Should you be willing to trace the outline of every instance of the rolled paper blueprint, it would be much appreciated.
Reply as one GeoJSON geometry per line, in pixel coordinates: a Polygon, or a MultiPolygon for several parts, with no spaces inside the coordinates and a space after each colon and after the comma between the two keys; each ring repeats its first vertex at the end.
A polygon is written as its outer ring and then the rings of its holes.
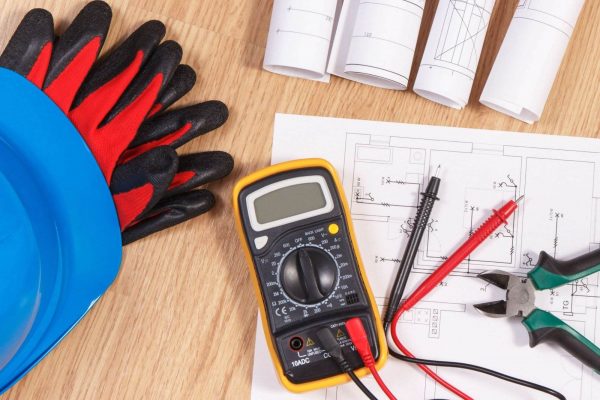
{"type": "Polygon", "coordinates": [[[556,76],[582,7],[585,0],[521,0],[511,22],[480,99],[481,103],[493,109],[530,124],[539,120],[556,76]]]}
{"type": "Polygon", "coordinates": [[[328,58],[338,0],[275,0],[271,20],[263,66],[268,71],[289,76],[315,80],[328,81],[329,77],[326,72],[328,58]]]}
{"type": "Polygon", "coordinates": [[[330,73],[362,83],[388,89],[405,90],[407,86],[422,18],[425,0],[345,0],[341,11],[328,69],[330,73]]]}
{"type": "Polygon", "coordinates": [[[462,109],[468,102],[484,41],[488,28],[491,14],[496,0],[440,0],[437,9],[421,63],[414,86],[415,93],[430,100],[455,109],[462,109]]]}

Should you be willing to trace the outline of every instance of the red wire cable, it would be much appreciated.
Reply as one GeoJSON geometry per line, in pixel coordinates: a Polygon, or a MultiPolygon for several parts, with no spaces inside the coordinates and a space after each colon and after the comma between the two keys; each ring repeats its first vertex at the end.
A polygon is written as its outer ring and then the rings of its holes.
{"type": "MultiPolygon", "coordinates": [[[[402,314],[418,303],[421,299],[438,286],[441,281],[465,259],[488,237],[502,224],[506,224],[508,219],[517,210],[519,198],[517,201],[509,200],[499,211],[493,210],[493,215],[480,226],[461,247],[454,252],[445,262],[420,285],[399,309],[394,316],[391,327],[391,336],[396,346],[406,355],[410,357],[414,357],[399,340],[397,333],[397,325],[402,314]]],[[[432,378],[453,393],[465,400],[471,400],[473,399],[444,380],[428,367],[424,365],[418,364],[418,366],[432,378]]]]}
{"type": "MultiPolygon", "coordinates": [[[[420,369],[422,370],[433,379],[444,387],[464,400],[473,400],[471,397],[461,391],[457,388],[453,386],[438,375],[426,365],[417,364],[420,369]]],[[[400,341],[397,334],[397,325],[400,317],[405,310],[401,307],[396,313],[392,322],[391,329],[391,336],[395,344],[402,353],[409,357],[416,358],[400,341]]]]}
{"type": "Polygon", "coordinates": [[[397,400],[396,398],[390,390],[383,381],[375,367],[370,367],[369,370],[380,387],[390,400],[397,400]]]}
{"type": "Polygon", "coordinates": [[[360,318],[355,317],[348,320],[345,325],[350,338],[361,358],[364,364],[369,370],[380,387],[390,400],[397,400],[396,398],[383,381],[375,367],[375,362],[364,326],[360,318]]]}

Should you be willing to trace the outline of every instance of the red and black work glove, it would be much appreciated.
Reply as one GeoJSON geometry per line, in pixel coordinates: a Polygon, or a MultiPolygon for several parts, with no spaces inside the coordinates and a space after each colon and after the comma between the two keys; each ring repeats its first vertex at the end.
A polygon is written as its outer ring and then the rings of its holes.
{"type": "Polygon", "coordinates": [[[111,20],[111,9],[105,2],[95,1],[85,6],[62,36],[55,39],[52,17],[46,10],[32,10],[26,15],[0,58],[0,65],[22,74],[41,88],[69,117],[89,146],[110,185],[119,217],[125,244],[208,211],[214,203],[214,196],[207,190],[190,191],[195,187],[228,175],[234,164],[228,153],[218,152],[201,153],[179,157],[174,149],[186,142],[223,124],[228,116],[225,104],[215,101],[167,112],[162,112],[192,88],[196,75],[188,66],[180,65],[181,49],[177,43],[170,41],[159,44],[165,32],[164,25],[157,21],[147,22],[101,59],[96,61],[111,20]]]}
{"type": "MultiPolygon", "coordinates": [[[[173,151],[193,139],[210,131],[223,124],[228,116],[227,106],[218,101],[209,101],[173,110],[165,110],[190,90],[195,83],[195,72],[189,67],[181,64],[175,71],[174,75],[153,106],[149,116],[142,124],[134,140],[122,156],[114,172],[111,189],[115,196],[115,202],[131,203],[128,199],[131,192],[127,186],[133,180],[129,179],[121,179],[121,175],[130,174],[135,168],[132,164],[143,156],[167,147],[173,151]]],[[[134,214],[140,214],[123,234],[123,241],[127,243],[138,239],[148,234],[171,226],[205,212],[216,203],[213,194],[205,189],[192,190],[200,186],[228,175],[233,167],[233,160],[228,153],[217,151],[185,154],[178,157],[178,167],[164,194],[157,203],[147,203],[153,206],[140,213],[130,207],[134,214]]]]}

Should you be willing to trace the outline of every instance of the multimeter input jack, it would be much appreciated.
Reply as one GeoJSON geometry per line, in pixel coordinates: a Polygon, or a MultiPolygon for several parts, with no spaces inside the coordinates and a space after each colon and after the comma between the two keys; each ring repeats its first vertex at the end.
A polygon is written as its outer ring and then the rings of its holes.
{"type": "Polygon", "coordinates": [[[303,348],[304,344],[304,340],[300,337],[296,336],[290,339],[289,344],[290,348],[294,351],[299,351],[303,348]]]}

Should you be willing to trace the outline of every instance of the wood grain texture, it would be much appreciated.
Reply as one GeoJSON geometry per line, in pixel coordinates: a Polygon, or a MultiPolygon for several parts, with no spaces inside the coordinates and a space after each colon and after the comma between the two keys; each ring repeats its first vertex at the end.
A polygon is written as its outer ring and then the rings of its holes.
{"type": "MultiPolygon", "coordinates": [[[[182,43],[185,61],[199,72],[199,81],[193,91],[183,99],[185,103],[217,98],[229,105],[232,115],[224,127],[187,146],[185,150],[219,149],[231,152],[237,163],[233,175],[213,187],[220,202],[210,214],[127,246],[120,274],[113,285],[84,319],[51,354],[1,399],[244,399],[249,397],[257,306],[252,291],[247,270],[234,228],[230,198],[233,183],[240,177],[269,164],[274,113],[279,112],[453,126],[597,137],[600,131],[600,10],[600,2],[589,0],[585,6],[541,121],[530,126],[485,108],[477,102],[517,1],[498,0],[469,106],[464,111],[455,111],[427,101],[410,92],[395,92],[378,89],[333,77],[329,85],[268,74],[261,67],[273,0],[112,0],[113,21],[106,49],[147,19],[160,19],[168,25],[167,37],[182,43]]],[[[80,0],[3,0],[0,12],[0,49],[4,46],[25,12],[33,7],[45,7],[53,13],[62,30],[85,2],[80,0]]],[[[429,0],[419,43],[417,65],[437,1],[429,0]]]]}

